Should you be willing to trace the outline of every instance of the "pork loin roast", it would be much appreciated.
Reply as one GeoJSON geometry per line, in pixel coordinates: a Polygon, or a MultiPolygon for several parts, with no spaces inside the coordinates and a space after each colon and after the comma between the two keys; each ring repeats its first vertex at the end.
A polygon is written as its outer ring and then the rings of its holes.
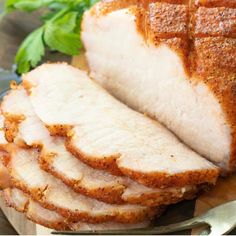
{"type": "Polygon", "coordinates": [[[212,164],[188,148],[182,143],[170,132],[160,124],[139,113],[132,110],[115,99],[89,78],[85,73],[66,64],[44,64],[24,76],[23,83],[29,93],[30,100],[37,115],[52,132],[54,134],[67,134],[67,148],[80,159],[95,168],[107,170],[115,174],[121,174],[129,176],[136,181],[149,187],[165,188],[166,187],[178,187],[208,183],[214,183],[218,175],[218,169],[212,164]]]}
{"type": "Polygon", "coordinates": [[[222,168],[226,173],[235,170],[236,166],[236,56],[236,0],[167,0],[163,1],[153,0],[149,1],[103,0],[96,5],[84,15],[82,27],[82,37],[86,50],[86,56],[91,72],[91,76],[105,87],[108,91],[133,108],[155,118],[165,125],[190,147],[222,168]]]}

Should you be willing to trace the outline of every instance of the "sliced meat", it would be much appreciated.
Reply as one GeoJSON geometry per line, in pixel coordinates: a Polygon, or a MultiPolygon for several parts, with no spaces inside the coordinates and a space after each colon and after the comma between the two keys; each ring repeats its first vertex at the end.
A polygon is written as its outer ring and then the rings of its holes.
{"type": "Polygon", "coordinates": [[[103,171],[93,169],[81,162],[65,149],[64,143],[64,139],[59,137],[51,137],[49,132],[39,118],[35,114],[25,90],[21,86],[19,88],[11,91],[5,98],[1,106],[7,121],[8,126],[6,135],[19,146],[41,147],[42,149],[39,160],[42,168],[63,180],[63,182],[70,186],[76,191],[96,199],[110,203],[123,203],[121,196],[125,188],[124,182],[126,181],[121,178],[118,178],[103,171]],[[18,124],[13,128],[13,123],[18,124]],[[23,118],[17,119],[20,117],[25,117],[23,118]]]}
{"type": "Polygon", "coordinates": [[[3,196],[8,206],[13,208],[20,212],[25,213],[26,217],[35,223],[40,224],[46,227],[55,229],[56,230],[70,230],[74,231],[83,230],[100,230],[109,229],[113,230],[118,229],[130,229],[143,228],[148,226],[151,223],[147,221],[137,224],[121,224],[112,222],[99,224],[91,224],[80,222],[75,223],[69,222],[64,218],[53,211],[48,210],[44,208],[36,202],[31,199],[29,195],[26,194],[18,189],[14,188],[12,189],[5,189],[3,192],[3,196]]]}
{"type": "MultiPolygon", "coordinates": [[[[21,144],[33,147],[40,146],[42,149],[39,160],[43,169],[51,173],[56,177],[60,178],[61,180],[75,191],[97,199],[103,201],[110,203],[122,203],[126,202],[150,206],[165,205],[171,204],[186,198],[194,197],[198,189],[196,186],[188,186],[177,188],[157,189],[149,188],[134,182],[126,177],[119,177],[113,176],[104,171],[91,168],[84,164],[67,151],[65,150],[63,138],[55,137],[51,137],[48,131],[41,121],[39,120],[34,112],[31,104],[25,90],[21,87],[18,88],[9,92],[2,104],[2,109],[6,117],[12,117],[9,121],[10,127],[13,119],[15,117],[18,124],[17,128],[18,132],[15,134],[14,141],[19,147],[21,144]],[[23,121],[17,121],[17,117],[24,117],[23,121]]],[[[13,138],[14,129],[12,132],[8,128],[8,134],[13,138]]]]}
{"type": "Polygon", "coordinates": [[[50,210],[54,210],[63,216],[72,220],[94,223],[99,223],[111,221],[122,223],[136,223],[141,222],[145,219],[150,219],[157,213],[161,212],[163,208],[161,207],[157,209],[139,206],[137,205],[112,205],[101,202],[91,198],[86,197],[73,191],[65,185],[59,180],[50,175],[46,172],[40,169],[37,159],[38,157],[38,151],[33,149],[22,149],[17,147],[13,144],[8,146],[8,150],[11,157],[8,166],[12,179],[12,185],[17,188],[18,188],[27,193],[35,200],[39,202],[42,206],[50,210]]]}
{"type": "Polygon", "coordinates": [[[52,228],[56,230],[68,230],[68,224],[64,218],[55,212],[53,211],[48,210],[42,207],[36,202],[34,201],[27,195],[20,190],[15,188],[11,189],[5,189],[3,192],[3,196],[8,206],[13,208],[18,211],[25,214],[27,218],[35,223],[42,225],[48,228],[52,228]]]}
{"type": "Polygon", "coordinates": [[[0,151],[0,189],[4,189],[10,187],[10,179],[11,179],[8,171],[6,167],[5,168],[6,158],[8,158],[8,154],[6,152],[2,151],[0,151]]]}
{"type": "Polygon", "coordinates": [[[4,117],[0,112],[0,150],[4,150],[5,144],[6,146],[8,142],[7,141],[5,137],[4,126],[4,117]]]}
{"type": "Polygon", "coordinates": [[[32,71],[24,76],[24,85],[29,92],[32,105],[37,115],[54,133],[65,133],[69,130],[68,134],[67,148],[80,159],[94,168],[107,170],[115,174],[123,174],[128,176],[140,183],[152,187],[182,187],[188,185],[195,185],[205,183],[215,183],[219,173],[218,169],[212,164],[188,148],[183,144],[170,132],[158,123],[139,113],[135,112],[116,100],[94,82],[87,77],[85,73],[65,64],[45,64],[32,71]]]}
{"type": "Polygon", "coordinates": [[[236,0],[205,0],[183,1],[186,5],[180,4],[178,0],[168,1],[142,1],[146,3],[130,7],[124,6],[117,9],[116,5],[124,0],[103,1],[100,2],[84,15],[82,26],[82,38],[86,51],[86,55],[92,77],[111,93],[131,107],[158,120],[176,134],[180,139],[194,150],[216,164],[225,172],[230,172],[236,170],[236,99],[235,95],[236,81],[236,0]]]}
{"type": "Polygon", "coordinates": [[[9,155],[8,154],[8,153],[4,151],[5,146],[7,145],[7,140],[6,142],[5,135],[3,130],[4,124],[4,118],[0,113],[0,189],[4,189],[10,187],[10,176],[8,171],[6,167],[5,166],[8,160],[9,155]]]}

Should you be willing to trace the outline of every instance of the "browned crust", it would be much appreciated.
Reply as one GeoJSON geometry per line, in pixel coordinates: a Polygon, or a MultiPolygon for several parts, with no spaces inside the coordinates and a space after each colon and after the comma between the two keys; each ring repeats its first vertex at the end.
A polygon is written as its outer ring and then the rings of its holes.
{"type": "Polygon", "coordinates": [[[28,209],[30,202],[29,198],[26,203],[23,208],[21,208],[14,203],[15,202],[11,200],[11,189],[5,189],[3,192],[3,197],[5,201],[7,206],[13,208],[17,211],[21,213],[24,213],[27,218],[33,222],[37,224],[39,224],[45,227],[50,228],[57,230],[69,230],[68,223],[65,222],[67,221],[59,221],[51,222],[53,221],[48,221],[48,219],[42,219],[36,216],[37,215],[30,214],[30,211],[29,213],[28,209]]]}
{"type": "Polygon", "coordinates": [[[93,189],[89,189],[82,185],[80,181],[73,181],[70,179],[61,174],[53,168],[50,164],[47,159],[49,159],[45,156],[40,155],[39,161],[41,168],[50,173],[57,178],[61,179],[64,183],[70,187],[76,192],[83,194],[89,197],[97,199],[97,200],[112,204],[124,204],[124,200],[122,199],[122,195],[125,189],[125,186],[121,185],[110,186],[106,187],[98,187],[93,189]]]}
{"type": "Polygon", "coordinates": [[[215,184],[219,175],[219,170],[217,169],[211,169],[195,171],[188,171],[177,174],[171,175],[164,173],[158,172],[160,173],[146,173],[136,172],[132,170],[122,167],[120,167],[121,171],[132,179],[140,183],[152,188],[166,188],[174,186],[177,187],[181,187],[189,185],[198,185],[204,183],[215,184]]]}
{"type": "Polygon", "coordinates": [[[231,135],[232,139],[231,148],[231,154],[229,166],[230,170],[232,171],[236,169],[236,59],[236,39],[225,38],[221,37],[209,37],[205,38],[200,38],[195,40],[194,46],[193,57],[196,58],[195,63],[195,76],[205,82],[211,91],[214,93],[222,107],[227,121],[231,129],[231,135]]]}
{"type": "Polygon", "coordinates": [[[6,140],[10,143],[14,142],[15,137],[17,136],[18,130],[18,126],[19,124],[24,118],[21,116],[10,115],[5,113],[4,116],[4,131],[6,140]]]}
{"type": "Polygon", "coordinates": [[[68,133],[69,133],[72,128],[72,126],[70,125],[66,125],[57,124],[53,125],[46,125],[47,128],[52,136],[57,136],[66,137],[68,133]]]}
{"type": "Polygon", "coordinates": [[[184,5],[177,5],[157,2],[149,5],[149,11],[150,31],[149,33],[155,41],[160,38],[167,38],[182,37],[186,38],[188,34],[188,15],[189,11],[188,6],[184,5]]]}
{"type": "Polygon", "coordinates": [[[101,1],[95,5],[96,6],[92,8],[91,13],[92,15],[96,15],[97,17],[105,15],[113,11],[114,11],[126,8],[130,6],[138,4],[139,1],[137,0],[103,0],[101,1]]]}
{"type": "Polygon", "coordinates": [[[195,26],[194,33],[195,37],[221,36],[236,38],[236,9],[222,7],[220,8],[209,8],[201,7],[197,9],[195,16],[195,26]]]}
{"type": "Polygon", "coordinates": [[[219,170],[215,168],[216,169],[211,169],[195,171],[190,171],[178,174],[173,175],[169,175],[165,173],[145,173],[137,172],[125,168],[120,166],[117,162],[119,161],[119,157],[112,159],[112,162],[108,162],[109,165],[106,164],[107,157],[103,159],[94,157],[89,157],[85,155],[82,151],[77,149],[73,144],[73,140],[67,140],[66,145],[67,149],[80,159],[82,161],[91,166],[95,168],[106,170],[113,174],[117,174],[116,170],[118,169],[121,173],[142,184],[152,188],[166,188],[175,186],[176,187],[183,187],[189,185],[196,185],[204,183],[210,183],[215,184],[219,175],[219,170]]]}
{"type": "Polygon", "coordinates": [[[234,0],[195,0],[195,4],[198,6],[213,7],[223,7],[236,8],[236,1],[234,0]]]}
{"type": "Polygon", "coordinates": [[[65,144],[68,151],[70,152],[80,160],[86,164],[96,169],[105,170],[109,171],[111,174],[119,176],[122,176],[123,174],[118,167],[116,163],[117,158],[119,158],[119,156],[113,156],[101,158],[91,157],[89,157],[86,155],[80,150],[74,147],[71,137],[68,137],[68,138],[65,144]]]}

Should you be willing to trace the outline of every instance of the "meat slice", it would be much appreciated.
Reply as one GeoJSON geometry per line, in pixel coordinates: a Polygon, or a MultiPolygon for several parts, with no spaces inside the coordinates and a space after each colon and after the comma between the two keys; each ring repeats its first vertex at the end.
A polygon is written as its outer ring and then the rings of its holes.
{"type": "Polygon", "coordinates": [[[8,150],[11,157],[8,166],[12,180],[12,185],[17,188],[18,188],[27,193],[35,200],[39,202],[42,206],[50,210],[54,210],[59,214],[71,220],[80,221],[91,223],[99,223],[111,221],[122,223],[136,223],[141,222],[145,219],[149,219],[153,217],[155,213],[160,214],[163,208],[161,207],[157,209],[139,206],[137,205],[112,205],[101,202],[91,198],[89,198],[74,192],[59,180],[50,175],[46,172],[40,169],[37,159],[38,157],[38,151],[33,149],[20,149],[13,144],[8,146],[8,150]]]}
{"type": "Polygon", "coordinates": [[[112,203],[123,203],[121,196],[125,188],[124,184],[125,180],[123,180],[103,171],[93,169],[81,162],[65,149],[64,142],[65,144],[64,138],[50,136],[49,132],[39,118],[35,114],[25,90],[21,86],[17,89],[13,90],[5,97],[1,107],[6,117],[6,136],[9,141],[14,141],[18,146],[25,147],[40,147],[42,150],[40,154],[39,159],[42,168],[63,180],[64,182],[78,192],[105,202],[112,203]]]}
{"type": "Polygon", "coordinates": [[[107,223],[95,224],[91,224],[80,222],[73,223],[68,221],[68,220],[61,216],[56,213],[56,212],[48,210],[44,208],[36,202],[31,199],[29,195],[26,194],[18,189],[15,188],[11,189],[5,189],[3,192],[3,196],[8,206],[13,208],[22,213],[25,213],[26,217],[32,221],[43,226],[57,230],[71,230],[75,231],[82,230],[87,230],[122,229],[127,229],[142,228],[147,227],[150,223],[147,221],[137,224],[122,224],[111,222],[107,223]]]}
{"type": "Polygon", "coordinates": [[[9,187],[10,185],[10,176],[8,171],[5,165],[6,165],[7,161],[9,156],[7,152],[4,151],[5,146],[6,148],[7,142],[8,141],[6,141],[3,129],[4,129],[4,118],[0,113],[0,189],[4,189],[9,187]]]}
{"type": "MultiPolygon", "coordinates": [[[[86,55],[92,77],[112,94],[131,107],[158,120],[166,126],[195,151],[216,164],[225,172],[230,172],[236,169],[236,99],[235,95],[236,81],[236,4],[235,0],[205,0],[183,1],[181,5],[178,0],[168,1],[142,1],[146,4],[139,4],[117,8],[117,1],[101,1],[85,14],[82,25],[82,38],[86,51],[86,55]],[[102,9],[107,9],[107,4],[110,8],[105,13],[102,9]]],[[[117,0],[122,3],[125,0],[117,0]]]]}
{"type": "Polygon", "coordinates": [[[181,187],[189,185],[194,185],[206,183],[215,183],[219,173],[217,168],[212,164],[185,146],[170,132],[157,122],[150,119],[145,116],[130,109],[116,100],[94,82],[88,78],[85,73],[65,64],[45,64],[32,71],[24,76],[24,85],[30,95],[30,100],[37,115],[47,126],[54,133],[63,134],[67,133],[67,148],[80,159],[95,168],[107,170],[115,174],[123,174],[128,176],[140,183],[152,187],[181,187]]]}
{"type": "Polygon", "coordinates": [[[0,189],[4,189],[9,187],[10,185],[10,176],[8,171],[4,164],[5,164],[6,158],[8,158],[8,154],[6,152],[2,151],[0,151],[0,189]]]}
{"type": "Polygon", "coordinates": [[[4,150],[5,144],[6,146],[8,142],[7,141],[5,137],[4,128],[4,117],[0,112],[0,150],[4,150]]]}
{"type": "Polygon", "coordinates": [[[55,212],[53,211],[48,210],[42,207],[36,202],[34,201],[27,195],[20,190],[15,188],[11,189],[8,188],[3,191],[3,196],[8,206],[13,208],[19,212],[24,213],[29,220],[33,221],[33,222],[44,226],[48,228],[52,228],[56,230],[67,230],[69,229],[67,225],[66,219],[61,216],[55,212]]]}
{"type": "Polygon", "coordinates": [[[65,150],[64,143],[64,139],[59,137],[51,137],[49,132],[41,121],[34,112],[31,104],[25,90],[20,85],[18,88],[10,91],[2,103],[2,110],[6,117],[6,121],[10,116],[10,120],[6,122],[8,126],[7,130],[8,130],[7,134],[18,146],[39,147],[42,149],[39,159],[42,168],[60,179],[75,191],[108,203],[132,203],[150,206],[165,205],[171,204],[184,199],[193,198],[199,188],[196,186],[188,186],[176,188],[158,189],[149,188],[134,182],[126,177],[118,177],[111,175],[104,171],[91,168],[80,161],[67,151],[65,150]],[[12,123],[17,123],[18,125],[11,131],[12,123]],[[18,120],[18,117],[24,117],[24,120],[18,120]],[[16,128],[19,132],[14,132],[16,128]]]}

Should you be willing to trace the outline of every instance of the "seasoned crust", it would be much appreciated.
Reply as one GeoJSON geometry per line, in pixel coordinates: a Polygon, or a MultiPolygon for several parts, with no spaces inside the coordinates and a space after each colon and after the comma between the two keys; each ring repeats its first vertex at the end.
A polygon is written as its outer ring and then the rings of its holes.
{"type": "Polygon", "coordinates": [[[72,153],[75,156],[86,164],[96,169],[104,170],[108,170],[111,174],[118,176],[123,176],[123,174],[118,167],[116,163],[116,162],[119,157],[119,155],[115,156],[105,157],[103,158],[89,157],[80,150],[74,147],[72,138],[70,137],[69,136],[65,144],[68,151],[72,153]]]}
{"type": "Polygon", "coordinates": [[[68,125],[63,125],[57,124],[59,125],[54,124],[56,125],[48,125],[46,126],[51,134],[53,136],[57,136],[66,137],[71,129],[72,129],[72,126],[68,125]]]}
{"type": "Polygon", "coordinates": [[[69,139],[66,143],[67,149],[76,156],[82,161],[91,166],[95,168],[107,170],[113,174],[117,174],[117,170],[123,175],[125,175],[137,182],[152,188],[166,188],[174,186],[177,187],[182,187],[188,185],[197,185],[203,183],[209,182],[210,183],[215,184],[219,174],[219,170],[217,169],[206,170],[202,170],[190,172],[185,172],[180,174],[170,175],[163,173],[147,173],[135,172],[131,170],[125,168],[119,165],[119,157],[115,158],[111,157],[111,161],[108,166],[105,162],[105,165],[103,159],[94,157],[94,158],[89,157],[79,150],[73,145],[73,140],[69,139]]]}
{"type": "Polygon", "coordinates": [[[18,131],[18,124],[22,121],[22,117],[14,116],[10,116],[6,114],[4,114],[4,128],[5,137],[8,142],[13,142],[17,135],[18,131]]]}
{"type": "Polygon", "coordinates": [[[73,190],[77,192],[104,202],[112,204],[122,204],[126,202],[122,199],[122,195],[125,189],[125,185],[111,186],[101,187],[90,189],[89,189],[85,187],[81,184],[77,182],[67,178],[63,175],[53,169],[48,163],[48,161],[45,161],[46,156],[40,155],[39,160],[41,168],[48,172],[49,172],[57,178],[61,179],[65,184],[73,188],[73,190]]]}
{"type": "Polygon", "coordinates": [[[195,63],[195,72],[194,77],[199,79],[205,82],[210,89],[215,95],[218,99],[224,111],[226,119],[231,129],[232,138],[231,149],[231,156],[229,165],[232,171],[236,169],[236,103],[236,39],[227,38],[219,37],[208,37],[206,38],[200,38],[195,40],[194,45],[194,58],[196,58],[195,63]]]}
{"type": "Polygon", "coordinates": [[[132,179],[136,181],[149,187],[156,188],[160,187],[161,188],[165,188],[173,186],[178,187],[180,187],[188,185],[191,183],[193,185],[197,185],[203,183],[211,183],[214,185],[220,172],[216,169],[208,170],[202,170],[191,172],[193,171],[187,171],[183,173],[173,175],[169,175],[165,173],[143,173],[135,172],[131,170],[126,168],[120,167],[121,171],[132,179]]]}
{"type": "Polygon", "coordinates": [[[152,41],[158,40],[158,38],[167,38],[182,37],[186,38],[188,34],[188,15],[189,11],[188,6],[182,5],[177,5],[165,3],[156,2],[149,5],[149,26],[150,24],[149,32],[149,36],[151,35],[154,40],[152,41]]]}
{"type": "Polygon", "coordinates": [[[236,38],[236,9],[221,7],[215,8],[211,8],[199,7],[196,12],[195,15],[195,22],[194,33],[195,37],[221,36],[236,38]]]}
{"type": "Polygon", "coordinates": [[[236,1],[234,0],[195,0],[195,5],[197,6],[214,7],[223,7],[236,8],[236,1]]]}

